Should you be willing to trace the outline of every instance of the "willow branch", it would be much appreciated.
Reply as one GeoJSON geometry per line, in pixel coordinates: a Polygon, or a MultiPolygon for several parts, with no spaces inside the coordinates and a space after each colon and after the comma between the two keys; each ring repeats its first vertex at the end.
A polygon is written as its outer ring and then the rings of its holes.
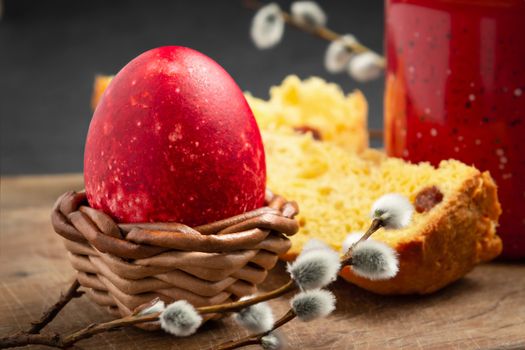
{"type": "Polygon", "coordinates": [[[377,219],[374,219],[369,227],[365,233],[361,236],[359,240],[354,243],[343,256],[341,259],[341,266],[343,267],[347,265],[351,265],[352,263],[352,253],[353,249],[357,244],[366,240],[374,233],[384,226],[384,224],[382,220],[375,218],[377,219]]]}
{"type": "MultiPolygon", "coordinates": [[[[281,15],[286,23],[291,26],[326,41],[334,41],[340,39],[342,35],[324,26],[319,25],[317,26],[312,26],[296,20],[291,14],[285,11],[281,10],[281,15]]],[[[347,48],[348,51],[356,53],[371,52],[375,51],[356,41],[354,42],[343,42],[347,48]]],[[[265,4],[257,0],[243,0],[242,2],[244,7],[256,11],[261,8],[265,4]]],[[[386,65],[385,59],[381,56],[380,65],[383,69],[386,65]]]]}
{"type": "MultiPolygon", "coordinates": [[[[0,349],[5,348],[35,344],[45,345],[60,348],[66,348],[71,346],[81,340],[86,339],[98,334],[142,323],[155,322],[159,320],[160,312],[143,315],[135,314],[107,322],[101,323],[95,323],[77,331],[65,336],[54,334],[47,335],[20,333],[0,339],[0,349]]],[[[289,280],[287,283],[276,289],[245,300],[222,304],[197,308],[195,310],[201,314],[234,312],[258,303],[279,297],[297,288],[293,280],[289,280]]],[[[70,295],[71,287],[66,296],[70,295]]]]}
{"type": "Polygon", "coordinates": [[[83,292],[79,291],[80,284],[76,278],[65,293],[61,293],[59,300],[45,311],[39,320],[31,322],[31,326],[25,331],[21,331],[6,337],[0,338],[0,349],[5,348],[32,345],[45,345],[55,347],[60,347],[61,339],[60,335],[55,333],[43,335],[38,333],[47,326],[70,301],[83,295],[83,292]]]}
{"type": "Polygon", "coordinates": [[[3,349],[15,347],[19,347],[31,345],[42,345],[59,348],[63,348],[61,338],[59,334],[37,334],[19,333],[14,335],[8,336],[0,339],[0,349],[3,349]]]}
{"type": "MultiPolygon", "coordinates": [[[[137,315],[131,315],[120,319],[98,324],[93,324],[64,338],[64,342],[67,346],[73,344],[80,340],[88,338],[100,333],[124,327],[142,323],[159,321],[160,312],[141,316],[137,315]]],[[[255,297],[244,300],[228,303],[202,307],[196,308],[197,312],[202,315],[212,313],[225,313],[238,311],[252,305],[265,301],[276,298],[289,292],[297,288],[292,279],[282,286],[267,293],[261,294],[255,297]]]]}
{"type": "Polygon", "coordinates": [[[219,345],[213,349],[218,350],[227,350],[236,349],[244,346],[261,344],[262,338],[282,326],[294,319],[296,315],[293,309],[289,309],[287,313],[278,320],[276,322],[271,330],[261,333],[250,335],[246,337],[233,341],[229,341],[219,345]]]}
{"type": "Polygon", "coordinates": [[[40,332],[46,325],[50,323],[63,308],[74,298],[82,296],[83,292],[78,291],[79,286],[80,288],[80,283],[75,278],[75,280],[68,289],[66,293],[61,295],[58,301],[44,312],[44,313],[38,321],[31,322],[31,327],[24,333],[31,334],[36,334],[40,332]]]}
{"type": "Polygon", "coordinates": [[[369,136],[370,138],[375,139],[383,139],[384,135],[384,133],[382,129],[370,129],[368,130],[369,136]]]}
{"type": "Polygon", "coordinates": [[[197,311],[202,314],[213,313],[221,313],[238,311],[249,306],[265,301],[269,300],[274,299],[287,293],[297,288],[295,282],[290,279],[287,283],[280,287],[272,291],[258,295],[258,296],[240,301],[224,304],[209,306],[197,308],[197,311]]]}
{"type": "MultiPolygon", "coordinates": [[[[293,280],[289,280],[286,284],[272,291],[245,300],[211,306],[201,307],[196,309],[200,314],[215,313],[225,313],[238,311],[247,307],[258,303],[276,298],[298,288],[293,280]]],[[[296,315],[292,308],[284,316],[277,320],[271,330],[261,333],[250,335],[237,340],[224,343],[215,348],[217,350],[225,350],[236,349],[244,346],[261,344],[262,338],[287,323],[294,319],[296,315]]],[[[151,315],[141,316],[131,316],[118,320],[95,326],[88,330],[84,331],[84,334],[98,333],[115,328],[145,322],[157,321],[160,313],[156,313],[151,315]]],[[[383,222],[378,219],[374,219],[368,229],[358,241],[351,246],[345,254],[341,257],[342,267],[348,265],[352,265],[352,251],[354,246],[358,243],[366,240],[374,233],[384,226],[383,222]]],[[[82,332],[79,332],[77,336],[81,336],[82,332]]]]}
{"type": "MultiPolygon", "coordinates": [[[[59,348],[67,348],[72,346],[77,342],[91,337],[98,334],[138,324],[158,321],[161,313],[159,312],[144,315],[134,314],[118,319],[102,323],[94,323],[84,328],[65,336],[58,334],[38,334],[39,331],[47,325],[70,300],[83,294],[78,291],[79,283],[75,280],[66,293],[61,295],[59,301],[46,311],[39,321],[33,323],[31,328],[26,332],[22,332],[6,337],[0,338],[0,349],[38,344],[59,348]]],[[[258,303],[277,298],[298,288],[291,278],[287,283],[271,291],[248,299],[222,304],[197,308],[196,311],[201,314],[234,312],[258,303]]],[[[260,344],[261,338],[297,317],[293,310],[289,310],[282,318],[278,320],[270,331],[249,336],[236,341],[231,341],[220,345],[217,349],[234,349],[242,346],[260,344]]],[[[365,240],[384,225],[377,219],[372,221],[370,227],[358,242],[365,240]]],[[[352,249],[356,245],[354,244],[341,259],[343,266],[352,264],[352,249]]]]}

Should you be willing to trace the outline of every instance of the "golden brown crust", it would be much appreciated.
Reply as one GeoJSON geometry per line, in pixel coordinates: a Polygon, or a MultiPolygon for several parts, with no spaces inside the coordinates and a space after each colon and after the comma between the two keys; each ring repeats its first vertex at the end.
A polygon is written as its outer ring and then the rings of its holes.
{"type": "Polygon", "coordinates": [[[96,75],[94,81],[92,94],[91,101],[91,106],[92,110],[95,110],[104,92],[112,80],[114,76],[112,75],[107,76],[105,75],[96,75]]]}
{"type": "Polygon", "coordinates": [[[353,274],[349,268],[345,268],[342,272],[343,278],[367,290],[381,294],[425,294],[433,292],[460,278],[470,271],[476,264],[493,259],[500,254],[502,247],[501,239],[495,234],[495,228],[501,209],[497,196],[497,188],[489,173],[479,173],[466,181],[463,186],[453,197],[446,200],[445,204],[433,213],[423,231],[419,232],[411,241],[398,244],[395,248],[399,252],[400,271],[396,277],[390,280],[382,281],[372,281],[361,278],[353,274]]]}

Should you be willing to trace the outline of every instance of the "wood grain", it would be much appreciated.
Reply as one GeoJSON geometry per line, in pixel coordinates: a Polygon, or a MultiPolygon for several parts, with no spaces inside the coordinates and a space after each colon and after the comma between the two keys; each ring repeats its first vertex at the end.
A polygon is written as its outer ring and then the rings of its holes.
{"type": "MultiPolygon", "coordinates": [[[[283,327],[291,349],[525,349],[525,265],[521,263],[505,263],[498,262],[480,266],[463,279],[435,294],[423,297],[385,297],[372,294],[339,280],[332,287],[338,299],[337,311],[328,319],[310,323],[293,322],[283,327]]],[[[28,327],[30,321],[38,318],[46,307],[53,303],[74,277],[74,272],[66,259],[66,253],[58,236],[53,232],[49,220],[50,209],[57,196],[66,190],[82,188],[82,177],[78,175],[56,175],[52,176],[1,177],[0,197],[0,336],[28,327]]],[[[205,349],[224,341],[248,334],[228,320],[206,323],[197,334],[189,338],[175,338],[160,332],[150,333],[136,329],[128,329],[101,335],[78,344],[85,349],[205,349]]],[[[45,331],[69,332],[93,322],[112,319],[104,311],[83,297],[72,301],[45,331]]],[[[286,276],[282,263],[272,272],[261,288],[268,290],[286,282],[286,276]]],[[[287,300],[271,301],[278,318],[287,311],[287,300]]]]}

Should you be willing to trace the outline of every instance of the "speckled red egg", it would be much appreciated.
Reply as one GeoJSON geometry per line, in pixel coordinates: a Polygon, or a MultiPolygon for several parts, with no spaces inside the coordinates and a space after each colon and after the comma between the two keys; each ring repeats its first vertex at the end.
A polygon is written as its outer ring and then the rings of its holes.
{"type": "Polygon", "coordinates": [[[241,91],[229,74],[212,59],[194,50],[185,47],[169,46],[147,51],[131,61],[117,74],[102,97],[91,122],[85,147],[84,174],[87,197],[90,205],[107,213],[120,222],[179,222],[193,226],[222,219],[263,206],[266,177],[265,158],[260,133],[252,113],[241,91]]]}

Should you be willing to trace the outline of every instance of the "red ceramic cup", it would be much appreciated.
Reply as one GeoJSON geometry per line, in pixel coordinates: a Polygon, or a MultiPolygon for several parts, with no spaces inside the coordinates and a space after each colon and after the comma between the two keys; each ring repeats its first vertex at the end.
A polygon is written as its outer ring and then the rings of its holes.
{"type": "Polygon", "coordinates": [[[386,42],[387,64],[385,104],[385,144],[388,154],[414,162],[428,161],[436,165],[440,160],[454,158],[475,166],[481,170],[489,170],[497,183],[503,210],[498,231],[504,242],[503,256],[509,258],[525,258],[525,0],[386,0],[386,42]]]}

